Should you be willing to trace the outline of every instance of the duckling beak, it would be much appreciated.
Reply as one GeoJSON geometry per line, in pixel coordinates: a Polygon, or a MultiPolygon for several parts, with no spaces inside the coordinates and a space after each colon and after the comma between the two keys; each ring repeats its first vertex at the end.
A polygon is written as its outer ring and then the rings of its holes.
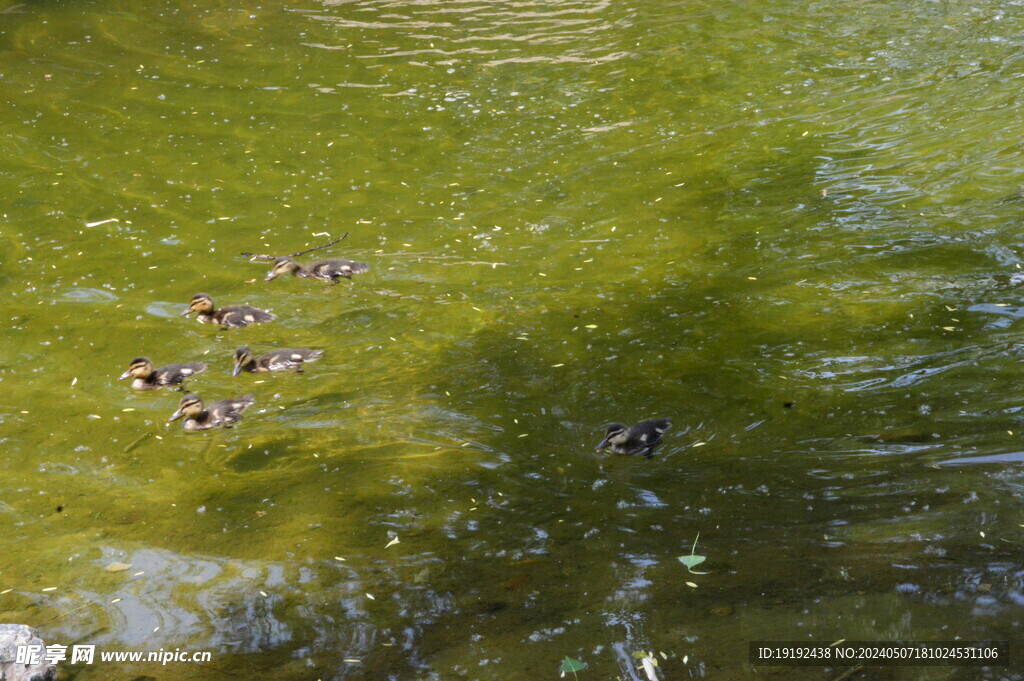
{"type": "Polygon", "coordinates": [[[266,282],[271,281],[278,277],[279,273],[275,270],[271,270],[267,275],[264,280],[266,282]]]}
{"type": "Polygon", "coordinates": [[[607,447],[609,444],[610,437],[606,437],[606,438],[602,440],[600,444],[597,446],[596,451],[600,451],[607,447]]]}
{"type": "Polygon", "coordinates": [[[132,375],[131,374],[130,370],[125,372],[117,379],[119,380],[123,380],[128,378],[132,375]]]}
{"type": "Polygon", "coordinates": [[[192,311],[192,307],[190,305],[187,309],[182,312],[179,316],[185,316],[189,315],[192,311]]]}
{"type": "Polygon", "coordinates": [[[242,365],[240,362],[236,362],[235,366],[233,370],[232,375],[233,377],[237,377],[242,370],[242,365]]]}
{"type": "Polygon", "coordinates": [[[169,417],[168,422],[169,423],[177,420],[183,416],[182,410],[179,408],[169,417]]]}

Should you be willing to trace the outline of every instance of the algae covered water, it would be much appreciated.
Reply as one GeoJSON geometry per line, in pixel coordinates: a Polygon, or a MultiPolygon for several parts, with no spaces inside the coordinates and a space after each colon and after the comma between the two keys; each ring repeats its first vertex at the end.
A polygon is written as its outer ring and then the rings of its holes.
{"type": "MultiPolygon", "coordinates": [[[[486,2],[370,1],[293,4],[29,2],[0,7],[1,298],[0,387],[0,620],[34,625],[48,642],[114,651],[210,651],[209,662],[62,664],[74,679],[502,679],[554,678],[570,657],[580,679],[648,679],[641,658],[652,652],[660,678],[752,678],[750,640],[1008,640],[1015,655],[1024,599],[1022,556],[1021,217],[1019,62],[1024,22],[1015,4],[847,3],[486,2]],[[116,378],[137,358],[211,365],[186,385],[206,401],[256,395],[236,427],[191,435],[167,421],[183,395],[175,390],[134,391],[116,378]],[[345,235],[338,245],[297,258],[348,257],[372,268],[336,285],[288,276],[265,282],[270,265],[239,254],[286,255],[345,235]],[[671,417],[674,421],[652,459],[594,452],[608,422],[671,417]],[[238,347],[324,350],[304,373],[230,375],[238,347]],[[274,322],[227,330],[178,316],[199,291],[223,305],[247,304],[276,313],[274,322]],[[707,556],[690,570],[679,558],[707,556]]],[[[888,669],[891,678],[1021,678],[1015,669],[888,669]]],[[[821,678],[821,668],[796,668],[786,678],[821,678]]]]}

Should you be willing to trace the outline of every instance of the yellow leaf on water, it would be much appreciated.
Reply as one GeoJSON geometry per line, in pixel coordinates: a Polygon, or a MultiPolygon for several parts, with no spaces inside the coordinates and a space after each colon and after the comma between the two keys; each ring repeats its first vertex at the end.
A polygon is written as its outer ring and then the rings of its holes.
{"type": "Polygon", "coordinates": [[[105,569],[108,572],[114,573],[117,572],[125,571],[131,568],[133,565],[121,562],[114,562],[107,565],[105,569]]]}

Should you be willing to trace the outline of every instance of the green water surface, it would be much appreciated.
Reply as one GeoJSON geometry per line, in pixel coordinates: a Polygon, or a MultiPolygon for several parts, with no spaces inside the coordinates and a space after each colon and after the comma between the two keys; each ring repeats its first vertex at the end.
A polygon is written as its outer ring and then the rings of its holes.
{"type": "MultiPolygon", "coordinates": [[[[663,679],[837,678],[847,667],[755,670],[746,663],[748,640],[1009,639],[1015,652],[1024,611],[1021,272],[1024,15],[1014,3],[578,0],[329,0],[292,3],[32,0],[0,7],[0,601],[0,620],[34,625],[50,643],[95,645],[102,651],[207,650],[211,663],[62,664],[63,679],[352,679],[520,681],[555,678],[566,655],[587,663],[586,679],[646,679],[634,652],[655,652],[663,679]],[[256,401],[235,429],[193,434],[166,423],[182,394],[172,390],[135,392],[117,378],[139,354],[159,364],[203,360],[212,366],[188,387],[209,401],[255,392],[256,401]],[[367,261],[372,271],[336,286],[287,276],[264,284],[267,266],[238,254],[297,252],[349,233],[324,255],[367,261]],[[675,422],[654,459],[595,453],[604,423],[664,416],[675,422]],[[304,374],[230,375],[234,348],[247,343],[258,353],[282,346],[325,350],[304,374]],[[275,323],[225,331],[178,315],[200,290],[222,305],[246,303],[276,312],[275,323]],[[691,575],[677,558],[692,551],[704,561],[691,575]]],[[[1022,679],[1015,669],[890,668],[891,679],[1022,679]]]]}

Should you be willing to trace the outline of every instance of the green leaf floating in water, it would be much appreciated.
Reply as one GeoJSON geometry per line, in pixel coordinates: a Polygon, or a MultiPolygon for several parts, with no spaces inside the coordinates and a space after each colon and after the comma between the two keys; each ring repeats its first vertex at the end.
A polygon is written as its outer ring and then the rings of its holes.
{"type": "Polygon", "coordinates": [[[583,670],[586,666],[586,664],[580,661],[567,656],[562,661],[560,669],[562,675],[570,672],[574,674],[578,671],[583,670]]]}
{"type": "Polygon", "coordinates": [[[699,531],[692,546],[690,555],[680,556],[677,559],[686,566],[689,572],[693,574],[708,574],[708,572],[694,571],[692,568],[700,564],[706,560],[706,556],[698,555],[695,554],[695,550],[697,542],[699,539],[699,531]]]}
{"type": "Polygon", "coordinates": [[[684,564],[688,569],[700,564],[706,560],[706,556],[697,555],[691,554],[692,555],[681,556],[677,559],[684,564]]]}

